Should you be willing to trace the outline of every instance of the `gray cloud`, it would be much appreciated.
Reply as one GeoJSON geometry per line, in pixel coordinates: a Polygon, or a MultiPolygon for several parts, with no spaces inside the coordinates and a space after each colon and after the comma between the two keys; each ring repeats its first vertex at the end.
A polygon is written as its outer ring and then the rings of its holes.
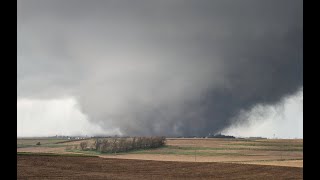
{"type": "Polygon", "coordinates": [[[302,0],[280,1],[261,0],[227,1],[122,1],[77,1],[73,0],[61,1],[19,0],[18,8],[18,98],[57,98],[63,96],[72,96],[77,98],[82,112],[88,115],[89,120],[105,128],[119,128],[124,134],[135,135],[163,134],[168,135],[205,135],[209,132],[217,132],[233,123],[233,118],[242,110],[247,110],[257,104],[273,104],[278,102],[284,97],[294,93],[303,86],[302,11],[302,0]]]}

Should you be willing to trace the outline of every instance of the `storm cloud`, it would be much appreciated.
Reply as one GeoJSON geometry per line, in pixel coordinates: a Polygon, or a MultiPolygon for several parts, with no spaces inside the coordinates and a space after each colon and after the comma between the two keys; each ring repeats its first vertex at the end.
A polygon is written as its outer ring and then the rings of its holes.
{"type": "Polygon", "coordinates": [[[18,37],[17,98],[38,99],[51,99],[67,97],[75,97],[82,112],[87,115],[88,120],[103,129],[118,128],[123,135],[206,135],[210,132],[219,132],[236,121],[245,121],[234,117],[258,104],[276,104],[284,98],[293,94],[303,87],[303,42],[302,0],[244,0],[240,1],[232,0],[219,1],[205,0],[194,1],[188,0],[162,0],[158,1],[140,0],[89,1],[75,0],[18,0],[17,37],[18,37]]]}

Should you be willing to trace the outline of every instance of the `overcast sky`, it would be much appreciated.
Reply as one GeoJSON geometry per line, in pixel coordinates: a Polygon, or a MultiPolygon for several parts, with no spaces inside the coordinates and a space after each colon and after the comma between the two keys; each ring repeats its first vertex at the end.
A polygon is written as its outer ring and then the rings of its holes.
{"type": "Polygon", "coordinates": [[[227,0],[223,1],[205,0],[194,1],[188,0],[138,0],[134,1],[126,0],[103,1],[95,0],[18,0],[17,35],[18,39],[17,68],[17,91],[18,135],[24,136],[69,135],[119,134],[128,135],[205,135],[222,131],[239,135],[262,136],[279,135],[279,137],[302,137],[303,110],[302,106],[303,96],[302,0],[227,0]],[[274,111],[282,116],[273,116],[274,111]]]}

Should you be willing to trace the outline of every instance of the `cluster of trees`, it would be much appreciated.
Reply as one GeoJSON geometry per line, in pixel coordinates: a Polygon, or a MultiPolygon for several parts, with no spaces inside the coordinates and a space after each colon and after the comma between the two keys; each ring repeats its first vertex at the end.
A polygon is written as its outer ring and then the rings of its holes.
{"type": "Polygon", "coordinates": [[[81,142],[80,145],[80,149],[83,150],[94,150],[99,152],[108,153],[127,152],[127,151],[143,149],[156,148],[160,147],[165,145],[165,137],[133,137],[131,138],[97,138],[92,146],[89,146],[87,142],[81,142]]]}

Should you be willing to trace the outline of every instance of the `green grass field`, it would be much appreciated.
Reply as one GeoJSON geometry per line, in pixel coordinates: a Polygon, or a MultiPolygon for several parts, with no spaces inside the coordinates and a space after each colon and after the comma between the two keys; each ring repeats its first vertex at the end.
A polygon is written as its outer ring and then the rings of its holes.
{"type": "Polygon", "coordinates": [[[46,147],[57,147],[66,146],[58,143],[67,142],[71,140],[65,139],[58,139],[40,138],[20,138],[22,139],[17,139],[17,148],[30,147],[35,147],[39,146],[46,147]],[[36,145],[39,141],[40,143],[40,145],[36,145]]]}
{"type": "Polygon", "coordinates": [[[23,152],[17,152],[17,155],[29,155],[44,156],[65,156],[80,157],[84,157],[82,156],[91,157],[97,157],[97,156],[85,154],[65,154],[49,153],[39,153],[23,152]]]}
{"type": "Polygon", "coordinates": [[[168,138],[165,146],[153,149],[143,149],[126,152],[108,153],[102,153],[92,149],[95,139],[88,139],[77,141],[78,140],[56,139],[17,139],[18,152],[27,152],[33,154],[43,153],[51,155],[53,153],[59,154],[72,153],[76,156],[80,154],[90,156],[96,156],[118,158],[126,158],[156,160],[165,160],[191,161],[197,157],[197,161],[202,162],[236,162],[263,163],[268,162],[268,164],[281,165],[286,165],[298,167],[302,167],[302,161],[297,162],[293,162],[293,160],[303,160],[303,140],[274,140],[270,139],[266,140],[219,139],[200,139],[174,138],[170,139],[168,138]],[[80,150],[80,142],[87,142],[89,147],[87,150],[80,150]],[[42,145],[35,145],[38,141],[42,145]]]}

